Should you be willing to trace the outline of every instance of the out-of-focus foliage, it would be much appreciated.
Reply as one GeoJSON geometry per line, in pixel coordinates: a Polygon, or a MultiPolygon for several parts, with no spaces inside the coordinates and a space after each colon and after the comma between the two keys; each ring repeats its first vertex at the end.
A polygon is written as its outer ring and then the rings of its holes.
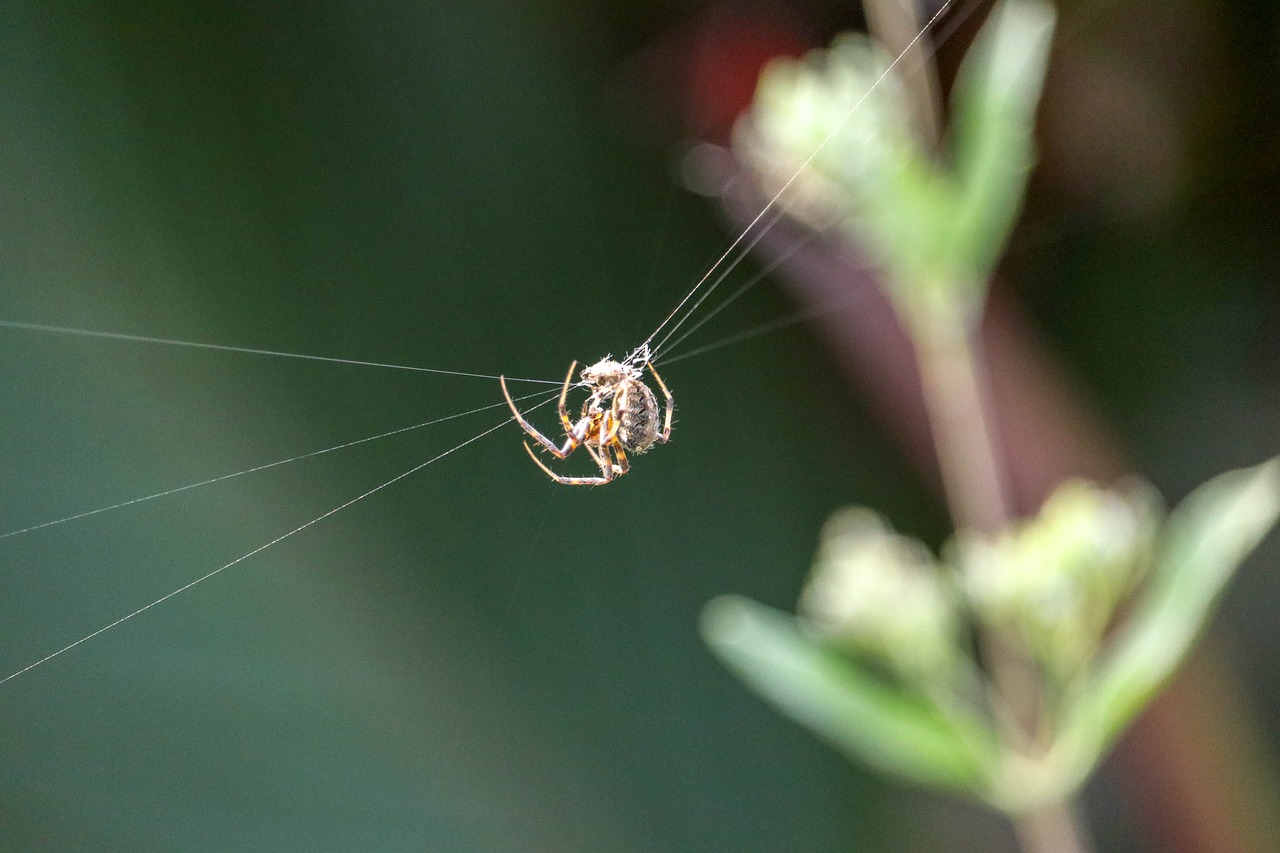
{"type": "Polygon", "coordinates": [[[909,781],[964,793],[1014,813],[1059,799],[1084,782],[1111,743],[1183,661],[1233,571],[1280,516],[1280,462],[1278,458],[1259,467],[1221,475],[1194,492],[1161,527],[1146,488],[1109,492],[1077,482],[1066,483],[1048,500],[1038,518],[989,542],[966,534],[947,565],[929,564],[922,544],[890,533],[865,510],[845,510],[830,521],[797,619],[742,598],[724,597],[709,605],[703,624],[708,642],[735,671],[777,707],[850,755],[909,781]],[[955,604],[941,605],[953,577],[963,596],[963,608],[1009,647],[1024,650],[1036,666],[1036,703],[1051,726],[1032,751],[1007,742],[986,715],[987,703],[1001,701],[991,688],[981,689],[981,664],[956,650],[955,604]],[[1102,636],[1124,604],[1122,623],[1102,636]],[[1151,561],[1148,577],[1126,596],[1151,561]]]}
{"type": "Polygon", "coordinates": [[[870,652],[893,667],[898,675],[927,689],[931,684],[950,684],[962,656],[960,645],[963,616],[948,577],[936,571],[935,559],[921,542],[894,533],[877,515],[863,508],[851,508],[836,513],[824,526],[818,555],[800,603],[800,612],[835,641],[845,641],[851,648],[870,652]]]}
{"type": "Polygon", "coordinates": [[[987,791],[999,757],[993,740],[980,719],[959,708],[946,707],[913,689],[902,689],[848,656],[839,643],[807,629],[792,617],[744,598],[728,596],[713,601],[704,612],[703,633],[712,647],[735,672],[786,713],[806,725],[841,750],[882,770],[919,783],[970,794],[987,791]]]}
{"type": "Polygon", "coordinates": [[[1081,481],[1070,481],[1057,489],[1034,521],[993,537],[962,533],[954,556],[974,615],[1002,633],[1017,650],[1037,661],[1059,689],[1070,683],[1094,654],[1121,600],[1146,573],[1159,522],[1156,500],[1147,488],[1136,487],[1128,492],[1108,492],[1081,481]]]}
{"type": "MultiPolygon", "coordinates": [[[[1157,502],[1145,485],[1111,493],[1076,481],[1061,485],[1032,523],[986,534],[961,529],[944,565],[937,564],[920,543],[898,536],[863,510],[841,512],[828,523],[797,623],[741,599],[722,599],[709,609],[704,628],[709,643],[738,673],[771,701],[852,755],[915,782],[962,791],[1010,813],[1037,808],[1069,797],[1095,768],[1105,749],[1184,659],[1227,579],[1280,513],[1279,461],[1210,481],[1162,528],[1157,502]],[[968,614],[974,643],[964,642],[959,613],[968,614]],[[911,719],[913,726],[894,725],[894,708],[911,719]],[[1130,610],[1119,628],[1113,624],[1126,604],[1130,610]]],[[[948,495],[1000,488],[999,476],[948,463],[947,454],[987,452],[968,443],[987,443],[980,396],[966,339],[984,308],[988,279],[1016,221],[1033,158],[1032,130],[1056,15],[1043,0],[1001,0],[963,61],[953,92],[950,137],[941,154],[915,136],[893,65],[863,37],[847,37],[801,61],[779,60],[763,75],[753,110],[738,131],[737,150],[777,198],[814,223],[832,218],[879,262],[882,283],[914,340],[944,477],[986,476],[986,483],[947,482],[948,495]]]]}
{"type": "Polygon", "coordinates": [[[1081,680],[1063,717],[1063,736],[1076,772],[1083,776],[1107,747],[1177,669],[1200,634],[1240,562],[1273,527],[1280,512],[1280,458],[1254,468],[1221,474],[1192,494],[1166,521],[1150,576],[1100,662],[1081,680]]]}
{"type": "Polygon", "coordinates": [[[949,323],[959,302],[970,322],[982,308],[989,277],[1014,224],[1034,159],[1032,127],[1046,67],[1054,21],[1053,7],[1042,0],[1016,0],[999,4],[963,62],[952,96],[952,121],[945,151],[941,157],[913,133],[905,93],[894,75],[893,61],[862,35],[841,36],[828,50],[815,51],[802,60],[778,59],[764,72],[753,108],[739,129],[734,147],[771,194],[786,186],[783,204],[817,224],[834,217],[881,263],[885,285],[909,324],[949,323]]]}

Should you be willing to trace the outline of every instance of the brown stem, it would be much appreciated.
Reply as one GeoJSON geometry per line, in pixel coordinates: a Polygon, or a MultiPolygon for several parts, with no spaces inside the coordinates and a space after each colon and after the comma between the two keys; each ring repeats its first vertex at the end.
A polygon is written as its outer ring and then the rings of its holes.
{"type": "MultiPolygon", "coordinates": [[[[946,498],[956,528],[995,534],[1007,527],[1010,520],[1007,487],[990,424],[991,403],[968,320],[957,305],[954,311],[936,311],[915,324],[913,331],[923,391],[946,498]]],[[[1041,728],[1040,690],[1034,666],[992,632],[984,631],[979,639],[993,685],[991,704],[1006,743],[1013,750],[1036,752],[1041,728]]],[[[1086,853],[1090,850],[1081,821],[1069,800],[1011,818],[1020,844],[1027,853],[1086,853]]]]}
{"type": "Polygon", "coordinates": [[[968,331],[967,320],[956,311],[954,316],[936,316],[916,324],[915,335],[921,379],[947,502],[956,526],[995,534],[1008,524],[1010,514],[1006,498],[1007,491],[988,423],[985,385],[968,331]]]}
{"type": "Polygon", "coordinates": [[[1015,833],[1022,848],[1030,853],[1089,853],[1092,849],[1088,841],[1083,822],[1070,801],[1050,805],[1014,819],[1015,833]]]}

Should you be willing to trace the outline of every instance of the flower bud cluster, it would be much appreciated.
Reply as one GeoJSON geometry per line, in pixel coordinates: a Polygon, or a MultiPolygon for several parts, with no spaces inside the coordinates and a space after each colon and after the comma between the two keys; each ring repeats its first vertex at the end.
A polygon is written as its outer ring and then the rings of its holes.
{"type": "Polygon", "coordinates": [[[1045,504],[1039,516],[996,536],[963,533],[946,550],[947,560],[940,564],[921,542],[894,533],[879,516],[866,509],[850,508],[837,512],[825,526],[817,560],[800,602],[800,613],[825,636],[843,646],[875,658],[905,680],[938,688],[953,682],[961,652],[965,610],[1038,665],[1057,685],[1065,685],[1095,653],[1125,596],[1141,578],[1149,563],[1159,520],[1158,505],[1149,490],[1135,486],[1125,491],[1107,491],[1081,481],[1068,481],[1045,504]]]}
{"type": "Polygon", "coordinates": [[[1038,517],[992,538],[968,533],[957,538],[955,552],[966,597],[975,615],[1036,661],[1061,684],[1071,680],[1098,647],[1123,598],[1141,578],[1150,561],[1159,521],[1158,503],[1149,490],[1135,486],[1127,491],[1107,491],[1076,479],[1060,486],[1044,505],[1038,517]]]}
{"type": "Polygon", "coordinates": [[[894,533],[875,513],[859,507],[839,511],[825,524],[818,557],[800,603],[800,613],[821,632],[843,646],[872,655],[905,680],[923,684],[948,683],[960,654],[957,641],[959,620],[954,595],[927,548],[920,542],[894,533]]]}
{"type": "Polygon", "coordinates": [[[890,189],[890,175],[901,171],[918,152],[905,109],[905,96],[893,75],[886,75],[887,61],[861,33],[840,35],[830,49],[813,51],[801,61],[786,57],[771,62],[762,75],[753,108],[735,130],[734,149],[741,161],[749,167],[762,191],[771,197],[785,190],[780,202],[791,215],[815,228],[822,228],[876,215],[876,200],[890,189]]]}

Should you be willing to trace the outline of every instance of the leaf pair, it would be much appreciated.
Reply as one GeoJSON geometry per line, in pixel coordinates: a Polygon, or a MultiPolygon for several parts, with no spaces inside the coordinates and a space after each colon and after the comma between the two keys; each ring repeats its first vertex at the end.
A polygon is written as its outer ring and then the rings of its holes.
{"type": "Polygon", "coordinates": [[[849,755],[885,772],[916,783],[971,796],[1013,813],[1066,797],[1086,779],[1112,743],[1177,669],[1211,616],[1219,596],[1236,568],[1280,517],[1280,458],[1259,466],[1220,475],[1196,490],[1162,525],[1147,577],[1134,593],[1126,616],[1082,666],[1067,689],[1041,698],[1053,705],[1054,728],[1043,747],[1031,753],[1008,743],[981,708],[970,706],[962,692],[937,690],[888,675],[863,656],[851,654],[814,624],[739,597],[725,596],[707,605],[702,628],[708,644],[732,670],[774,705],[849,755]]]}

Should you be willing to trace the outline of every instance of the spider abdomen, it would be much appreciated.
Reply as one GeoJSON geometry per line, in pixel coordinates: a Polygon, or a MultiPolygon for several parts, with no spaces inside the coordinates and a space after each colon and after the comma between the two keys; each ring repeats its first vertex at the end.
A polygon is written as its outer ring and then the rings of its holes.
{"type": "Polygon", "coordinates": [[[655,396],[651,389],[640,380],[630,380],[623,383],[617,394],[615,405],[619,422],[618,439],[626,451],[637,454],[646,452],[659,438],[659,407],[655,396]]]}

